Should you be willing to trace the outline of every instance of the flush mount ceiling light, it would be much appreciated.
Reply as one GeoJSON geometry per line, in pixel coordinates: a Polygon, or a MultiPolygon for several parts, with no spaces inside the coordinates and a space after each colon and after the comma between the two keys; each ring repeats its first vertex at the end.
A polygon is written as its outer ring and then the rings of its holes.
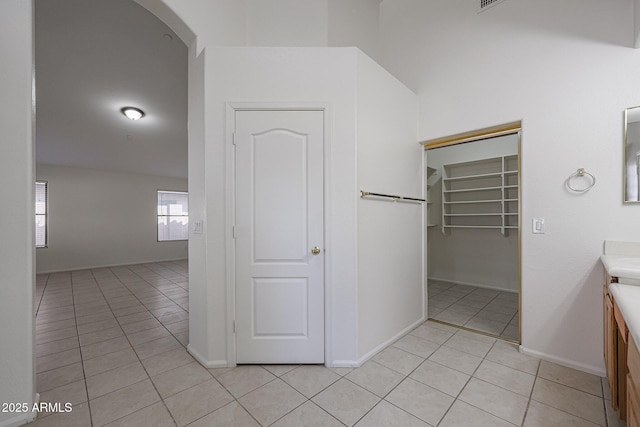
{"type": "Polygon", "coordinates": [[[135,107],[122,107],[121,111],[127,118],[133,121],[135,121],[141,119],[145,114],[142,110],[135,107]]]}

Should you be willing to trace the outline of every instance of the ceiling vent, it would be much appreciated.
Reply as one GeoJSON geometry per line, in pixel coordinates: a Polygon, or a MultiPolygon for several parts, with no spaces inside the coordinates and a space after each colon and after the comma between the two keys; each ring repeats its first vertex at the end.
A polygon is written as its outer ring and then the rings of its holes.
{"type": "Polygon", "coordinates": [[[477,0],[478,2],[478,13],[482,12],[496,5],[505,1],[506,0],[477,0]]]}

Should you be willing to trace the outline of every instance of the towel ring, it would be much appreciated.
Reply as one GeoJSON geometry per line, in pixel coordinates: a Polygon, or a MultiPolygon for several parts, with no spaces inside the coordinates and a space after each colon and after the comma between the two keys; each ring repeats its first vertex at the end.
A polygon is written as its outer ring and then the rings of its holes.
{"type": "Polygon", "coordinates": [[[576,172],[568,177],[566,181],[566,185],[568,189],[574,192],[578,193],[582,193],[586,192],[592,188],[596,184],[596,180],[595,176],[590,173],[586,172],[584,168],[579,168],[576,172]],[[591,180],[590,184],[584,188],[576,188],[571,185],[571,180],[574,178],[579,178],[581,177],[586,177],[591,180]]]}

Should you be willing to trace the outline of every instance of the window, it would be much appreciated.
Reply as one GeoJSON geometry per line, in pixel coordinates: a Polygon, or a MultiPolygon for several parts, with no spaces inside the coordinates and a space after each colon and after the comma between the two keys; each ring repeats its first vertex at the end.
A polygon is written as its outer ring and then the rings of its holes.
{"type": "Polygon", "coordinates": [[[35,242],[36,248],[47,247],[47,195],[47,182],[40,181],[36,181],[35,198],[35,242]]]}
{"type": "Polygon", "coordinates": [[[158,237],[158,241],[165,241],[188,240],[188,192],[164,191],[158,191],[157,213],[158,225],[157,233],[158,237]]]}

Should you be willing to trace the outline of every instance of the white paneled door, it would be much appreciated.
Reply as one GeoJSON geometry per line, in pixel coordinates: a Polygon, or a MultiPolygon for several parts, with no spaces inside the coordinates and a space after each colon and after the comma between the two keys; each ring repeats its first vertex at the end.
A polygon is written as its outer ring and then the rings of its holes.
{"type": "Polygon", "coordinates": [[[323,171],[324,117],[322,111],[240,111],[235,112],[236,188],[236,347],[237,363],[324,363],[324,322],[323,171]]]}

